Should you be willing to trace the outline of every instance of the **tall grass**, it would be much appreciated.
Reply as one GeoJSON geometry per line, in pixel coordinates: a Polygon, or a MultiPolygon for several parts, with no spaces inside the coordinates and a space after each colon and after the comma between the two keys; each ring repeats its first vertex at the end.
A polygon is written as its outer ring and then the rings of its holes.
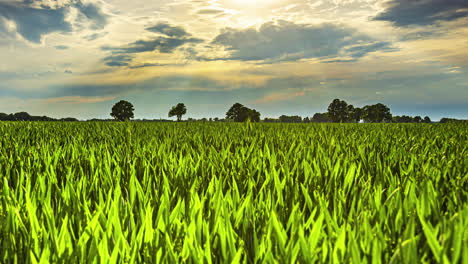
{"type": "Polygon", "coordinates": [[[326,124],[322,125],[194,123],[2,123],[0,130],[0,263],[181,263],[438,263],[468,263],[468,125],[326,124]]]}

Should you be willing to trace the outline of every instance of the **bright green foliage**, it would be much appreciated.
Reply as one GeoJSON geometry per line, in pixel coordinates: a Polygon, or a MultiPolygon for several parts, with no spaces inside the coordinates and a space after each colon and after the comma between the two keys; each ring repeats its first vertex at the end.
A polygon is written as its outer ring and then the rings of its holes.
{"type": "Polygon", "coordinates": [[[328,124],[148,123],[6,123],[0,124],[0,263],[311,263],[468,263],[468,126],[464,124],[328,124]]]}

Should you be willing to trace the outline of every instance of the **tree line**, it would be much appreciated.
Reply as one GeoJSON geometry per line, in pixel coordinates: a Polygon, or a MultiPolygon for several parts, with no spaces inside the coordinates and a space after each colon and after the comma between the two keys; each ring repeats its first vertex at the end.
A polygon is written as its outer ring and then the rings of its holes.
{"type": "Polygon", "coordinates": [[[74,122],[79,121],[78,119],[71,117],[57,119],[46,116],[33,116],[29,114],[26,112],[18,112],[16,113],[7,114],[5,113],[0,113],[0,121],[65,121],[74,122]]]}
{"type": "MultiPolygon", "coordinates": [[[[233,104],[226,113],[225,118],[208,118],[197,119],[190,118],[186,121],[199,121],[206,122],[210,121],[217,122],[244,122],[249,121],[254,122],[283,123],[365,123],[432,123],[431,119],[427,116],[423,118],[419,116],[412,117],[407,115],[399,116],[393,116],[390,111],[389,107],[381,103],[360,107],[356,107],[340,99],[335,99],[328,105],[327,112],[321,113],[316,113],[311,117],[292,116],[282,115],[278,118],[266,118],[261,121],[261,114],[257,110],[249,108],[239,103],[233,104]]],[[[172,122],[172,120],[161,119],[157,120],[153,119],[142,119],[134,120],[134,105],[127,101],[121,100],[112,107],[110,115],[113,119],[91,119],[87,121],[149,121],[172,122]]],[[[57,119],[45,116],[32,116],[25,112],[10,114],[0,113],[0,121],[80,121],[73,117],[57,119]]],[[[176,117],[178,121],[182,121],[182,117],[187,114],[187,108],[184,103],[179,103],[171,108],[168,113],[168,118],[176,117]]],[[[439,123],[445,123],[468,122],[468,120],[461,120],[450,118],[442,118],[439,123]]]]}

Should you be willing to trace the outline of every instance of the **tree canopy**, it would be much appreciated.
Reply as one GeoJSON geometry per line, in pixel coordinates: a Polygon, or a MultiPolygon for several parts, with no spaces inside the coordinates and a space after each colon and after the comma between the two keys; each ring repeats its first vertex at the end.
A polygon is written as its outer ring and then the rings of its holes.
{"type": "Polygon", "coordinates": [[[283,123],[301,123],[302,121],[302,117],[298,116],[289,116],[283,115],[279,117],[279,121],[283,123]]]}
{"type": "Polygon", "coordinates": [[[372,105],[367,105],[362,108],[357,107],[355,108],[352,104],[348,104],[344,101],[339,99],[334,99],[329,105],[327,114],[332,122],[358,122],[363,119],[367,122],[379,123],[382,122],[392,122],[392,115],[389,108],[385,104],[379,103],[372,105]]]}
{"type": "Polygon", "coordinates": [[[260,122],[260,113],[253,109],[248,108],[239,103],[235,103],[228,111],[226,114],[226,118],[232,120],[236,122],[244,122],[248,120],[252,122],[260,122]]]}
{"type": "Polygon", "coordinates": [[[363,117],[366,122],[380,123],[383,122],[391,122],[392,120],[392,114],[390,113],[390,109],[385,105],[380,103],[372,105],[368,105],[363,108],[363,117]]]}
{"type": "Polygon", "coordinates": [[[349,120],[351,107],[350,108],[346,102],[339,99],[334,99],[330,104],[328,107],[328,115],[333,122],[346,122],[349,120]]]}
{"type": "Polygon", "coordinates": [[[127,121],[134,117],[134,109],[133,105],[129,102],[124,100],[121,100],[112,107],[112,111],[110,115],[117,120],[122,121],[127,121]]]}
{"type": "Polygon", "coordinates": [[[328,114],[329,113],[316,113],[312,118],[312,122],[319,123],[326,123],[331,122],[331,120],[328,114]]]}
{"type": "Polygon", "coordinates": [[[183,103],[179,103],[170,110],[168,114],[169,117],[177,116],[177,121],[181,121],[182,120],[182,116],[186,114],[187,113],[187,109],[185,105],[183,103]]]}

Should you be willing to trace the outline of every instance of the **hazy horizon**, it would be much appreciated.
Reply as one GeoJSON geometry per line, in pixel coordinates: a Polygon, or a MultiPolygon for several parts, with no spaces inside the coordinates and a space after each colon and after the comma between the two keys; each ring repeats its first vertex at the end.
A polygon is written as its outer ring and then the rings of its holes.
{"type": "Polygon", "coordinates": [[[0,0],[0,112],[9,113],[24,111],[34,115],[45,115],[56,118],[75,117],[79,119],[110,118],[111,107],[120,100],[127,100],[135,106],[135,119],[168,119],[167,114],[171,107],[180,102],[187,104],[188,113],[184,118],[223,118],[231,105],[237,102],[260,111],[262,118],[289,115],[309,117],[318,112],[325,112],[333,98],[339,98],[357,107],[378,103],[386,104],[394,115],[429,116],[434,122],[443,117],[468,119],[468,2],[461,0],[438,0],[416,1],[391,0],[177,0],[145,1],[141,0],[0,0]]]}

